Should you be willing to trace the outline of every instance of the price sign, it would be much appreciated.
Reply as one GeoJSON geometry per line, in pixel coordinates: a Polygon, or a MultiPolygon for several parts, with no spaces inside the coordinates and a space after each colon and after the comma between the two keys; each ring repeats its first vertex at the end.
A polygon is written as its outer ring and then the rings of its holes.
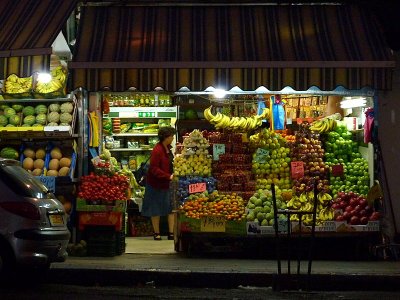
{"type": "Polygon", "coordinates": [[[225,227],[225,219],[221,217],[216,217],[208,216],[210,217],[205,217],[201,218],[201,222],[200,229],[201,232],[225,232],[226,228],[225,227]]]}
{"type": "Polygon", "coordinates": [[[194,184],[189,184],[188,188],[189,190],[189,194],[198,193],[200,193],[206,191],[206,183],[196,183],[194,184]]]}
{"type": "Polygon", "coordinates": [[[40,177],[35,177],[37,178],[52,192],[54,193],[55,191],[55,176],[38,176],[40,177]]]}
{"type": "Polygon", "coordinates": [[[219,155],[224,154],[225,154],[225,144],[213,144],[213,160],[219,160],[219,155]]]}
{"type": "Polygon", "coordinates": [[[141,118],[148,118],[155,117],[155,112],[138,112],[138,117],[141,118]]]}
{"type": "Polygon", "coordinates": [[[339,165],[333,165],[332,168],[332,175],[336,177],[339,177],[344,175],[344,169],[342,164],[337,164],[339,165]]]}
{"type": "Polygon", "coordinates": [[[293,161],[295,162],[291,162],[291,177],[294,179],[300,178],[304,176],[304,163],[301,161],[293,161]]]}

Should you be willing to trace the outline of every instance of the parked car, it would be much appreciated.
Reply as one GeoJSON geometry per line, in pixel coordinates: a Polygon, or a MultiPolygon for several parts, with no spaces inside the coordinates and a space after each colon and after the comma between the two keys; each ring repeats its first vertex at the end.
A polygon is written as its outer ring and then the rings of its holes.
{"type": "Polygon", "coordinates": [[[23,169],[18,161],[0,158],[0,276],[6,277],[15,269],[20,266],[26,267],[38,270],[45,270],[49,268],[51,263],[65,261],[67,254],[66,250],[70,237],[70,233],[67,227],[67,220],[63,206],[42,182],[23,169]]]}

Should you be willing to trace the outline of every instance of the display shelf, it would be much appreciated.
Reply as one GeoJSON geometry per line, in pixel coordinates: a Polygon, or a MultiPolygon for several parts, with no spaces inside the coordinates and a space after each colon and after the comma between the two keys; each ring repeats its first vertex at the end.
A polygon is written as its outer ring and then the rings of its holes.
{"type": "Polygon", "coordinates": [[[159,135],[156,133],[123,133],[115,134],[115,133],[111,135],[115,137],[141,137],[154,136],[154,137],[159,135]]]}
{"type": "Polygon", "coordinates": [[[112,152],[114,151],[117,152],[126,152],[130,151],[134,152],[137,151],[135,152],[146,151],[150,151],[154,148],[116,148],[112,149],[107,149],[112,152]]]}
{"type": "Polygon", "coordinates": [[[156,119],[165,118],[177,118],[178,114],[178,110],[176,106],[172,107],[111,107],[109,112],[108,117],[113,118],[132,118],[147,119],[158,118],[156,119]]]}
{"type": "Polygon", "coordinates": [[[62,98],[52,98],[44,99],[46,98],[40,99],[33,98],[15,99],[8,99],[0,100],[3,103],[43,103],[66,102],[71,102],[73,101],[73,97],[64,97],[62,98]]]}

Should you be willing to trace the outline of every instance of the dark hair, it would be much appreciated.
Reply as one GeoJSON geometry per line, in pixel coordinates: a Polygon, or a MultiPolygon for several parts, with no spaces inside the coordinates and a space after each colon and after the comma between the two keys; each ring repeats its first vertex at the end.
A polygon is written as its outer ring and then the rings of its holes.
{"type": "Polygon", "coordinates": [[[171,136],[175,135],[176,131],[175,128],[167,126],[165,127],[163,127],[159,128],[158,132],[158,136],[161,143],[162,142],[167,138],[170,136],[171,136]]]}

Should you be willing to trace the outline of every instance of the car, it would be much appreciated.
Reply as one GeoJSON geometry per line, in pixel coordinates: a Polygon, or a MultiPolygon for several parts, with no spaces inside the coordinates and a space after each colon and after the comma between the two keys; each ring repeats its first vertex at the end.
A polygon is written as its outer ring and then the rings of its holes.
{"type": "Polygon", "coordinates": [[[67,225],[67,216],[63,206],[41,181],[22,168],[20,162],[10,159],[0,158],[0,277],[5,278],[21,267],[24,269],[47,270],[53,262],[64,262],[68,255],[66,250],[71,235],[67,225]]]}

